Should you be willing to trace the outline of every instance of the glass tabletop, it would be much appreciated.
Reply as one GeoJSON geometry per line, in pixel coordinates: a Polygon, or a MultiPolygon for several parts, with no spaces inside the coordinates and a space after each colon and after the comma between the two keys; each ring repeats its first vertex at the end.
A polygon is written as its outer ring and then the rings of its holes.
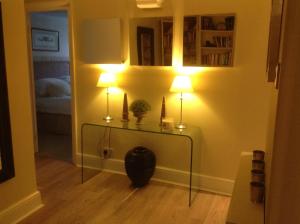
{"type": "Polygon", "coordinates": [[[135,131],[158,133],[170,135],[177,135],[186,136],[191,138],[199,131],[199,127],[188,125],[187,128],[183,129],[171,128],[173,129],[166,129],[159,125],[159,123],[155,124],[153,123],[137,124],[134,122],[124,122],[116,120],[114,120],[110,122],[100,121],[92,122],[88,122],[82,123],[83,126],[86,125],[98,126],[103,127],[109,127],[119,129],[125,129],[135,131]]]}

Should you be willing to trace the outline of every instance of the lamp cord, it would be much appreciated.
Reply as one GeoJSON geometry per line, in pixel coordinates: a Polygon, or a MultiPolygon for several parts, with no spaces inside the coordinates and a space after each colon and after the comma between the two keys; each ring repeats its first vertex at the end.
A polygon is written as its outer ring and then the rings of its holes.
{"type": "Polygon", "coordinates": [[[108,117],[109,115],[109,87],[107,87],[107,93],[106,91],[107,97],[107,113],[106,113],[108,117]]]}

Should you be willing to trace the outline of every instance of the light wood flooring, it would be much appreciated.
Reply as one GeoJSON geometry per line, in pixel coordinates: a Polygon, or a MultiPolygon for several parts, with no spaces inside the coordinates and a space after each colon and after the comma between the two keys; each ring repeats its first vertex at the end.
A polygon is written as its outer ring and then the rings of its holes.
{"type": "Polygon", "coordinates": [[[51,158],[60,160],[71,161],[72,159],[72,136],[70,135],[55,134],[51,133],[39,132],[38,135],[38,143],[39,155],[46,156],[51,158]]]}
{"type": "Polygon", "coordinates": [[[224,224],[226,217],[230,201],[230,197],[221,196],[209,193],[199,192],[191,208],[187,205],[188,193],[186,188],[176,186],[152,181],[146,187],[136,190],[130,186],[130,182],[126,176],[104,172],[99,174],[82,185],[80,180],[81,176],[80,169],[69,163],[62,161],[55,160],[45,157],[37,157],[36,162],[38,187],[42,194],[42,198],[45,206],[38,211],[21,222],[23,224],[70,224],[68,223],[77,224],[85,223],[98,224],[204,224],[224,224]]]}

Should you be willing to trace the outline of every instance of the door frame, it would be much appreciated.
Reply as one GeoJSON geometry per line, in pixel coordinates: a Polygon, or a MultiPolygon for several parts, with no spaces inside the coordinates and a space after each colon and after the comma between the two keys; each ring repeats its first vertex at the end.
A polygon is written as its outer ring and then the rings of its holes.
{"type": "Polygon", "coordinates": [[[34,149],[36,153],[38,150],[38,137],[37,124],[35,94],[33,66],[33,61],[31,45],[31,27],[30,14],[36,12],[41,12],[62,11],[66,11],[68,15],[68,22],[69,44],[69,54],[70,74],[71,96],[71,112],[72,134],[72,161],[76,166],[77,138],[77,134],[78,130],[77,125],[76,101],[76,97],[75,72],[75,66],[74,59],[75,57],[74,40],[73,17],[71,3],[67,1],[63,0],[59,0],[54,2],[45,1],[35,2],[31,2],[25,3],[26,16],[27,30],[27,45],[28,49],[30,77],[31,90],[31,98],[33,118],[34,136],[34,149]]]}

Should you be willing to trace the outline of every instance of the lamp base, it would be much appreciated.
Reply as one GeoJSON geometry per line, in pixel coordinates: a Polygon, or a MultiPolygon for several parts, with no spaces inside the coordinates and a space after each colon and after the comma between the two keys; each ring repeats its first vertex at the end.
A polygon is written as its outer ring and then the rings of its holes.
{"type": "Polygon", "coordinates": [[[108,116],[103,117],[103,121],[104,120],[108,123],[112,121],[113,119],[110,115],[106,115],[108,116]]]}
{"type": "Polygon", "coordinates": [[[185,129],[186,128],[186,124],[182,123],[177,123],[176,125],[175,123],[175,128],[180,129],[185,129]]]}

